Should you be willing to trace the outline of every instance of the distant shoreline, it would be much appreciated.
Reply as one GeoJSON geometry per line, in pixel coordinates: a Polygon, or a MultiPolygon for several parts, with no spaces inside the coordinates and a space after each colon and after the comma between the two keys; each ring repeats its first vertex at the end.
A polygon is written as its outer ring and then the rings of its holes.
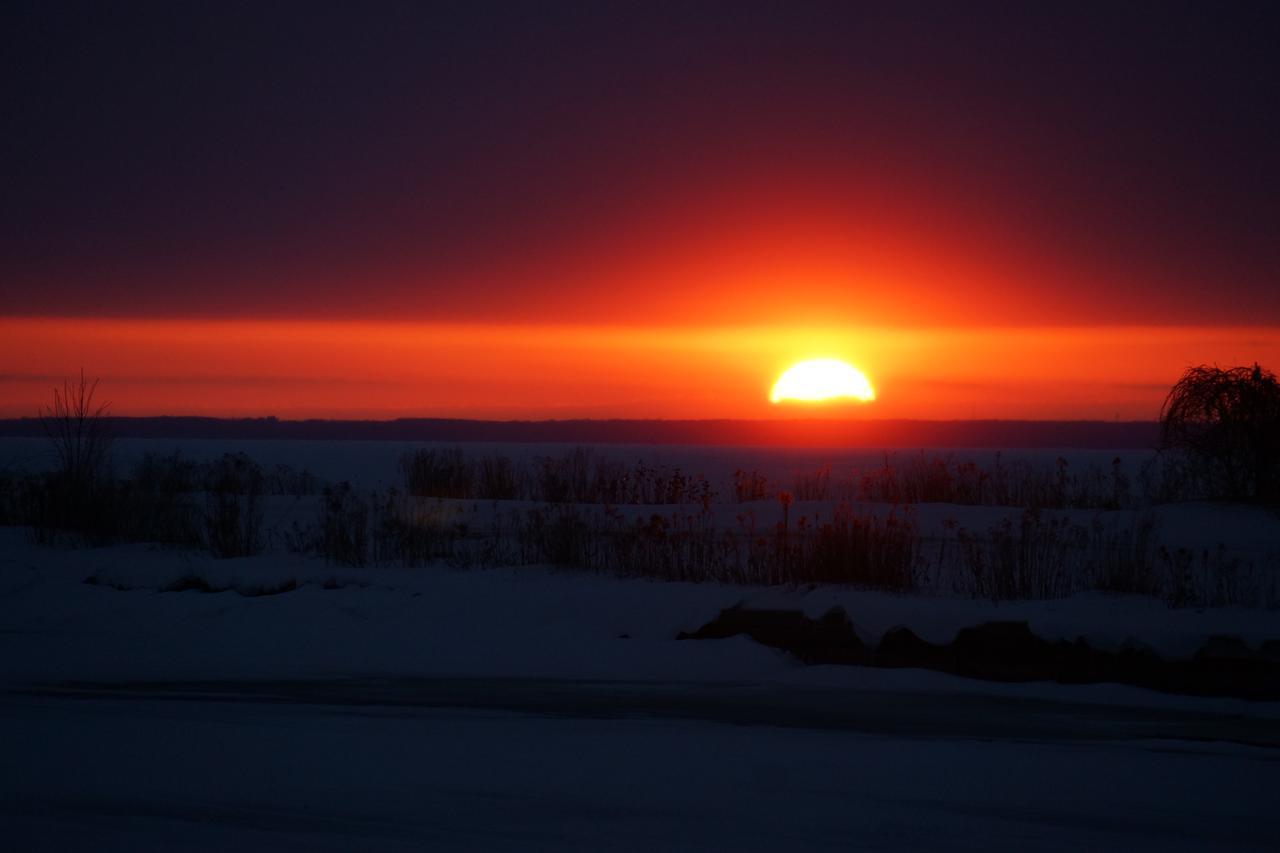
{"type": "MultiPolygon", "coordinates": [[[[450,419],[340,420],[289,420],[272,418],[157,417],[112,417],[107,419],[115,435],[125,438],[235,439],[242,440],[363,440],[465,442],[706,445],[737,446],[901,448],[905,447],[970,448],[1154,449],[1158,439],[1158,423],[1145,421],[893,420],[595,420],[591,419],[510,421],[450,419]]],[[[0,437],[40,437],[44,434],[38,418],[0,419],[0,437]]]]}

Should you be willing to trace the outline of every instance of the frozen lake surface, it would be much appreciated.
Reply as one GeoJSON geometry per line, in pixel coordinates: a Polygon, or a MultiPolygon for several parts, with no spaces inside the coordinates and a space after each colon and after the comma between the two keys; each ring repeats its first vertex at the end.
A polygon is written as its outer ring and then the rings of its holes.
{"type": "MultiPolygon", "coordinates": [[[[786,486],[796,474],[811,472],[830,465],[833,477],[882,465],[886,455],[899,459],[934,455],[990,467],[998,456],[1005,462],[1021,460],[1051,468],[1059,457],[1080,469],[1093,466],[1106,472],[1117,457],[1132,471],[1154,454],[1150,451],[953,449],[887,450],[836,448],[788,448],[620,444],[593,446],[594,453],[628,464],[639,462],[681,468],[686,474],[703,475],[723,488],[738,469],[755,469],[774,482],[786,486]]],[[[362,488],[382,488],[402,484],[398,461],[408,451],[426,448],[446,449],[459,448],[476,457],[504,454],[518,461],[563,454],[580,445],[549,443],[508,444],[489,442],[315,441],[295,440],[159,439],[121,439],[116,442],[116,462],[123,472],[146,453],[171,454],[177,451],[191,460],[213,460],[227,453],[243,453],[263,465],[286,464],[331,482],[348,481],[362,488]]],[[[0,437],[0,470],[40,470],[54,464],[47,440],[40,438],[0,437]]]]}

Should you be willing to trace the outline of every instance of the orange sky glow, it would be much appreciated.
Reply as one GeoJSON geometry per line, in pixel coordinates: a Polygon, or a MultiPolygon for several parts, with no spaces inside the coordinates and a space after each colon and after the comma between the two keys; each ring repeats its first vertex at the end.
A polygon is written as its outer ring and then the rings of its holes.
{"type": "Polygon", "coordinates": [[[34,416],[55,385],[84,368],[119,414],[365,418],[839,418],[1155,420],[1167,389],[1194,364],[1280,366],[1278,111],[1275,39],[1250,10],[1161,12],[1116,3],[1102,9],[1019,4],[987,18],[958,3],[931,10],[860,4],[610,4],[433,7],[406,3],[361,16],[311,3],[305,16],[265,3],[244,14],[216,4],[152,16],[105,7],[94,15],[25,12],[15,24],[0,247],[0,417],[34,416]],[[842,358],[869,376],[874,403],[770,404],[770,386],[793,363],[842,358]]]}
{"type": "Polygon", "coordinates": [[[30,416],[49,399],[52,385],[84,368],[103,380],[101,393],[116,414],[380,418],[401,417],[560,418],[580,417],[759,418],[824,416],[894,418],[1154,419],[1166,389],[1189,364],[1201,363],[1280,362],[1280,331],[1267,327],[1008,327],[704,326],[489,324],[347,321],[0,318],[0,417],[30,416]],[[781,372],[798,360],[816,357],[843,358],[868,373],[879,397],[873,404],[770,405],[768,388],[781,372]]]}

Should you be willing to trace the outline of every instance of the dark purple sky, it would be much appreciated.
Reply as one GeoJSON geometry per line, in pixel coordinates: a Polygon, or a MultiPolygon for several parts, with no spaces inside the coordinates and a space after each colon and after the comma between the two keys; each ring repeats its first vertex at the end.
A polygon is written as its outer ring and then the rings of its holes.
{"type": "Polygon", "coordinates": [[[814,278],[808,298],[826,312],[872,322],[940,321],[925,303],[960,314],[956,322],[1280,324],[1280,49],[1272,4],[1086,4],[610,3],[6,3],[0,25],[4,108],[0,315],[367,318],[716,322],[773,316],[781,303],[768,279],[814,278]]]}

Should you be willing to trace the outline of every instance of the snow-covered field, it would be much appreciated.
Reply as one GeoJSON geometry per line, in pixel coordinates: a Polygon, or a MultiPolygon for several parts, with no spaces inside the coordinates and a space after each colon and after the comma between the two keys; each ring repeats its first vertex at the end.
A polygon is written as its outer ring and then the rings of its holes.
{"type": "MultiPolygon", "coordinates": [[[[743,637],[712,641],[676,641],[731,605],[800,609],[815,617],[838,603],[868,641],[899,624],[941,643],[966,626],[993,619],[1027,620],[1035,633],[1114,649],[1133,639],[1174,657],[1190,654],[1214,633],[1239,636],[1251,645],[1280,638],[1280,613],[1258,608],[1173,609],[1154,599],[1090,594],[1059,600],[1005,603],[872,592],[831,586],[757,587],[659,582],[529,566],[514,568],[343,568],[281,550],[234,560],[146,545],[75,549],[36,547],[19,528],[0,528],[0,711],[7,733],[0,754],[0,835],[11,850],[659,850],[663,849],[1270,850],[1280,833],[1274,794],[1280,779],[1280,703],[1172,696],[1119,685],[996,684],[917,670],[809,667],[743,637]],[[161,591],[193,575],[226,592],[161,591]]],[[[249,452],[263,462],[285,461],[329,479],[361,471],[368,485],[394,482],[399,448],[334,446],[329,449],[283,445],[249,452]]],[[[1224,537],[1266,548],[1280,539],[1273,516],[1196,506],[1163,508],[1183,536],[1224,537]]],[[[38,448],[0,443],[0,459],[35,458],[38,448]]],[[[987,512],[990,508],[921,507],[921,513],[987,512]]],[[[724,466],[741,465],[742,452],[720,449],[724,466]]],[[[763,453],[758,466],[793,464],[763,453]]],[[[285,514],[300,506],[286,499],[271,511],[285,514]]],[[[801,467],[838,461],[806,457],[801,467]]]]}

